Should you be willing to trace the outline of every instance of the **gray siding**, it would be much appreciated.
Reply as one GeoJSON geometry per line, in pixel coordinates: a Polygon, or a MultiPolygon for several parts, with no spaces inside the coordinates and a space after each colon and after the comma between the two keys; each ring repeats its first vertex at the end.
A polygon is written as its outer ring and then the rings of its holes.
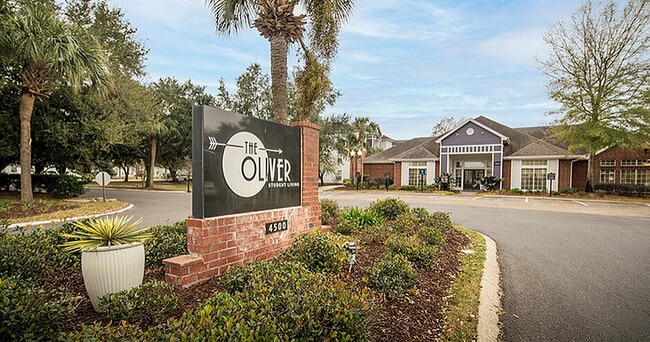
{"type": "Polygon", "coordinates": [[[441,146],[473,145],[490,144],[501,144],[501,139],[497,136],[477,125],[471,122],[469,122],[441,141],[441,146]],[[466,130],[470,127],[474,129],[474,134],[470,136],[466,135],[466,130]]]}

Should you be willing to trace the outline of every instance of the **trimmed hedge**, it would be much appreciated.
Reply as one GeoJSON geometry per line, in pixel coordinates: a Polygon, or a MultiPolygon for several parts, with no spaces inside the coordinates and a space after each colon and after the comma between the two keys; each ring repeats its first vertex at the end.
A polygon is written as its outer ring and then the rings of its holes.
{"type": "Polygon", "coordinates": [[[622,195],[633,195],[637,196],[642,195],[650,195],[650,186],[642,184],[628,184],[606,183],[602,183],[594,185],[594,190],[598,190],[613,194],[622,195]]]}
{"type": "MultiPolygon", "coordinates": [[[[84,186],[85,182],[71,175],[34,174],[32,174],[32,187],[34,192],[41,192],[52,193],[54,197],[64,199],[77,197],[85,192],[84,186]]],[[[20,174],[0,174],[0,190],[4,191],[8,191],[12,188],[19,190],[21,186],[20,178],[20,174]]]]}
{"type": "Polygon", "coordinates": [[[59,247],[65,240],[59,235],[64,232],[69,233],[75,230],[73,224],[67,223],[56,229],[20,231],[16,235],[10,234],[0,234],[0,277],[16,277],[37,284],[43,284],[49,276],[57,272],[63,272],[80,264],[80,254],[67,252],[59,247]]]}

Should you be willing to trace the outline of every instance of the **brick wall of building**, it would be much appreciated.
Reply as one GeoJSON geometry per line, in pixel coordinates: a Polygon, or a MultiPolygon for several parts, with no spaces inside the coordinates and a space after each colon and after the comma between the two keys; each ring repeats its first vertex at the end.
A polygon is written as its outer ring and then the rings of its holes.
{"type": "Polygon", "coordinates": [[[509,160],[503,160],[502,163],[502,178],[504,179],[502,183],[502,189],[506,189],[507,190],[511,189],[511,161],[509,160]]]}
{"type": "Polygon", "coordinates": [[[397,188],[401,187],[402,169],[402,163],[400,162],[395,162],[394,167],[394,173],[395,175],[394,180],[394,184],[396,188],[397,188]]]}
{"type": "Polygon", "coordinates": [[[318,198],[318,164],[319,126],[305,122],[291,124],[302,128],[302,207],[296,207],[202,219],[187,219],[187,243],[189,254],[164,260],[167,282],[183,286],[189,286],[220,274],[230,266],[252,261],[267,260],[276,255],[289,246],[298,235],[320,226],[321,209],[318,198]],[[266,234],[265,223],[280,221],[287,219],[289,230],[266,234]]]}
{"type": "Polygon", "coordinates": [[[572,176],[572,160],[559,160],[558,174],[556,178],[558,183],[558,190],[572,187],[571,186],[573,174],[572,176]]]}
{"type": "Polygon", "coordinates": [[[385,164],[364,164],[364,174],[370,175],[370,179],[381,178],[383,179],[386,173],[390,173],[391,179],[395,180],[394,163],[387,163],[385,164]]]}
{"type": "Polygon", "coordinates": [[[650,159],[650,151],[642,148],[634,149],[625,149],[618,147],[613,147],[595,156],[594,177],[594,184],[600,184],[600,172],[601,168],[615,169],[615,179],[614,183],[621,183],[621,170],[624,168],[645,168],[650,169],[650,165],[646,166],[622,166],[622,160],[646,160],[650,159]],[[614,160],[615,162],[615,166],[601,166],[601,161],[614,160]]]}

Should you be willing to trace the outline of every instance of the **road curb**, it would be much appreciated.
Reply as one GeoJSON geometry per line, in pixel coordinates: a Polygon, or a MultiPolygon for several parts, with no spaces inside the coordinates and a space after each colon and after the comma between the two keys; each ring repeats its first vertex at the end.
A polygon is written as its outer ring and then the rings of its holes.
{"type": "Polygon", "coordinates": [[[499,316],[502,311],[501,306],[500,272],[498,262],[496,242],[484,234],[480,234],[485,238],[486,248],[486,256],[481,283],[481,290],[479,300],[479,312],[478,333],[477,342],[498,341],[500,332],[499,321],[499,316]]]}
{"type": "Polygon", "coordinates": [[[8,229],[13,229],[23,227],[31,227],[49,224],[64,223],[68,221],[75,221],[83,219],[91,218],[109,215],[118,214],[130,210],[135,206],[132,204],[130,204],[126,207],[115,211],[97,214],[83,216],[70,218],[58,219],[43,221],[38,221],[22,223],[13,224],[8,226],[8,229]]]}

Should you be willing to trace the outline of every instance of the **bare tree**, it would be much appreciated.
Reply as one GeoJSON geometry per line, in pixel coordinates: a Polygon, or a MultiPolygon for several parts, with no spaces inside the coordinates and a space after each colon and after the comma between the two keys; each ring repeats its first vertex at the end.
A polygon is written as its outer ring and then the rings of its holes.
{"type": "Polygon", "coordinates": [[[614,145],[631,145],[648,138],[649,117],[641,111],[632,109],[645,107],[642,94],[648,90],[650,67],[648,56],[650,9],[650,0],[630,0],[621,11],[614,1],[598,2],[587,1],[573,15],[568,23],[560,21],[551,26],[544,38],[551,50],[547,60],[540,61],[541,69],[549,77],[548,88],[550,98],[561,104],[560,110],[551,114],[557,114],[555,136],[568,143],[570,150],[583,149],[589,154],[588,173],[588,190],[594,181],[594,156],[599,149],[614,145]]]}
{"type": "Polygon", "coordinates": [[[464,122],[468,120],[468,118],[464,117],[457,119],[453,117],[444,117],[437,123],[436,123],[432,130],[431,135],[433,137],[437,137],[444,134],[450,130],[457,127],[464,122]]]}

